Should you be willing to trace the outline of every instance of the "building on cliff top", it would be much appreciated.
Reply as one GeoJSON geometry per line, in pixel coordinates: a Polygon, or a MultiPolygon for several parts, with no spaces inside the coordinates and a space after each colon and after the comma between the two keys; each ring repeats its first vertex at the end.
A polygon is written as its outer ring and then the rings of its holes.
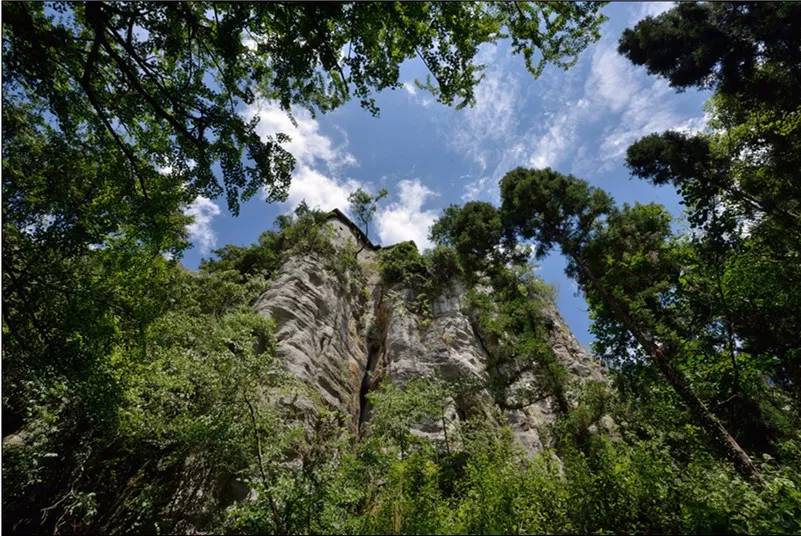
{"type": "Polygon", "coordinates": [[[337,236],[343,239],[348,239],[348,231],[359,245],[374,252],[383,249],[390,249],[401,243],[405,243],[410,242],[416,246],[415,242],[411,240],[397,243],[387,246],[383,246],[379,244],[374,244],[364,232],[343,212],[336,208],[328,212],[328,220],[332,225],[337,236]]]}

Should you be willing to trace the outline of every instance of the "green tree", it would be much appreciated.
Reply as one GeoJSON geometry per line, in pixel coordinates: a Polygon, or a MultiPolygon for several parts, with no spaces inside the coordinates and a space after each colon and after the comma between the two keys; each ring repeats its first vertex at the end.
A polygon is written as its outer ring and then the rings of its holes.
{"type": "Polygon", "coordinates": [[[637,65],[646,65],[650,73],[666,77],[673,87],[681,89],[693,86],[711,87],[726,94],[736,94],[745,98],[744,106],[768,102],[772,107],[798,102],[798,95],[788,90],[796,87],[801,79],[801,52],[798,48],[801,8],[796,2],[728,4],[689,2],[683,3],[655,17],[648,17],[638,23],[635,28],[625,30],[620,40],[619,51],[637,65]]]}
{"type": "Polygon", "coordinates": [[[349,194],[348,199],[350,206],[350,211],[355,217],[357,221],[362,227],[365,237],[369,238],[369,226],[373,219],[376,211],[378,203],[388,195],[388,191],[383,188],[375,195],[373,195],[359,187],[357,190],[349,194]]]}
{"type": "Polygon", "coordinates": [[[796,406],[801,402],[801,357],[796,334],[801,330],[801,315],[797,314],[801,303],[801,190],[797,176],[801,163],[801,99],[795,89],[801,82],[801,33],[799,29],[800,4],[686,4],[644,21],[624,33],[618,49],[632,61],[665,78],[677,89],[695,86],[714,88],[715,94],[708,104],[709,122],[705,132],[693,135],[669,131],[648,135],[628,148],[627,163],[634,175],[656,184],[673,184],[682,195],[693,230],[694,253],[693,272],[708,274],[703,285],[697,277],[695,312],[711,324],[715,319],[721,327],[718,343],[730,347],[735,383],[741,367],[769,375],[774,383],[795,394],[796,406]]]}
{"type": "Polygon", "coordinates": [[[500,247],[503,232],[500,216],[497,209],[489,203],[483,202],[471,201],[460,207],[455,205],[447,207],[439,219],[435,222],[430,231],[431,239],[437,243],[453,247],[459,255],[463,267],[467,275],[471,276],[477,271],[484,271],[496,264],[504,262],[504,254],[500,247]]]}
{"type": "Polygon", "coordinates": [[[61,130],[90,132],[106,144],[108,152],[117,156],[125,173],[113,179],[128,182],[140,197],[156,196],[159,185],[152,182],[153,169],[168,168],[173,181],[183,184],[190,199],[199,194],[212,198],[224,192],[230,209],[236,214],[240,202],[265,189],[268,200],[284,200],[295,160],[281,146],[287,139],[282,133],[262,140],[256,133],[256,121],[246,122],[238,112],[258,96],[277,100],[287,113],[295,105],[322,112],[336,108],[355,95],[364,107],[377,114],[372,92],[400,87],[399,66],[406,59],[421,58],[435,81],[428,84],[442,104],[471,104],[483,66],[474,61],[479,45],[510,37],[514,52],[522,54],[530,71],[536,76],[548,62],[567,67],[586,46],[598,37],[600,3],[563,4],[441,3],[392,4],[332,3],[318,5],[112,2],[58,3],[21,2],[10,5],[3,15],[4,92],[14,103],[29,102],[61,130]]]}
{"type": "MultiPolygon", "coordinates": [[[[268,201],[285,199],[295,159],[282,147],[289,139],[280,133],[265,138],[256,134],[257,122],[244,120],[241,110],[261,97],[276,101],[289,114],[295,106],[317,112],[330,111],[355,96],[364,107],[377,114],[373,92],[400,87],[399,67],[406,59],[422,58],[434,79],[428,85],[443,104],[469,105],[483,68],[475,59],[479,45],[509,38],[535,77],[547,63],[568,67],[582,50],[598,37],[600,4],[402,3],[255,4],[200,2],[17,2],[3,10],[3,301],[4,365],[13,373],[4,375],[5,432],[17,431],[25,422],[25,386],[44,374],[66,375],[79,382],[85,368],[104,357],[118,341],[131,339],[116,327],[136,325],[135,332],[147,333],[146,324],[159,316],[138,311],[139,304],[117,294],[126,284],[109,285],[125,273],[136,279],[127,284],[157,292],[161,285],[158,276],[142,287],[144,274],[158,274],[162,254],[176,259],[186,246],[182,208],[201,195],[212,199],[224,195],[230,210],[236,215],[240,204],[263,190],[268,201]],[[108,272],[124,264],[109,259],[132,259],[139,272],[108,272]]],[[[251,266],[271,260],[249,259],[251,266]]]]}
{"type": "Polygon", "coordinates": [[[567,274],[575,278],[584,291],[597,321],[618,326],[617,332],[631,341],[619,347],[624,352],[633,347],[650,360],[688,408],[709,436],[745,476],[761,480],[759,472],[748,455],[740,446],[721,421],[698,395],[686,375],[678,366],[683,342],[671,328],[670,307],[681,267],[671,244],[670,219],[662,207],[651,205],[639,205],[618,210],[605,193],[572,176],[565,176],[551,170],[529,170],[518,168],[504,176],[501,182],[502,208],[504,222],[509,232],[535,241],[538,255],[544,255],[556,245],[568,259],[567,274]]]}

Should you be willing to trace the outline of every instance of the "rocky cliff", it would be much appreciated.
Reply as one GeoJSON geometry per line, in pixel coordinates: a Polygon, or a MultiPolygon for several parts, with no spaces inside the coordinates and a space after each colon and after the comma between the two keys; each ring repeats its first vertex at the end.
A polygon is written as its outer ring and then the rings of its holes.
{"type": "MultiPolygon", "coordinates": [[[[515,378],[501,401],[484,387],[490,374],[492,342],[485,340],[466,299],[466,289],[457,281],[452,281],[433,298],[424,313],[415,307],[416,293],[402,284],[386,285],[379,274],[378,261],[381,248],[373,245],[342,213],[335,210],[329,219],[334,247],[358,252],[358,266],[338,274],[328,268],[326,259],[315,253],[299,253],[286,260],[268,289],[255,304],[257,311],[275,320],[279,357],[290,374],[313,389],[327,405],[346,416],[355,433],[370,419],[370,409],[367,394],[385,381],[401,385],[416,378],[438,378],[445,381],[477,386],[475,400],[480,401],[468,408],[455,400],[446,421],[458,421],[468,411],[481,411],[489,419],[509,423],[522,446],[531,451],[543,447],[542,429],[556,418],[558,410],[554,396],[544,396],[529,402],[516,398],[516,392],[531,388],[539,379],[531,372],[524,372],[515,378]]],[[[569,385],[578,386],[586,380],[603,380],[600,366],[575,339],[554,306],[548,305],[542,313],[548,321],[548,345],[569,376],[569,385]]],[[[441,423],[421,423],[418,433],[437,436],[443,432],[441,423]]]]}

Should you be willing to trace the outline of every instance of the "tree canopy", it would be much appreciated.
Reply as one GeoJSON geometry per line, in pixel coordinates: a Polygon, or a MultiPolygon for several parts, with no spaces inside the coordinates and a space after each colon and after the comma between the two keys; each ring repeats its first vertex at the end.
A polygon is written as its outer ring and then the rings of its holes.
{"type": "MultiPolygon", "coordinates": [[[[422,253],[410,241],[380,250],[366,262],[334,240],[325,213],[302,204],[249,246],[224,245],[192,273],[177,263],[186,246],[182,208],[199,196],[226,198],[230,211],[262,191],[269,202],[285,199],[294,164],[281,132],[263,138],[241,112],[261,98],[276,102],[288,114],[299,108],[325,114],[353,98],[376,115],[375,93],[398,87],[401,63],[417,57],[431,74],[419,84],[446,105],[470,106],[484,69],[476,60],[480,48],[506,39],[536,77],[547,63],[567,68],[598,35],[601,3],[463,2],[293,4],[289,3],[17,2],[3,5],[3,530],[12,533],[212,532],[217,533],[798,533],[801,528],[801,170],[801,3],[682,3],[623,32],[618,51],[680,90],[694,86],[713,90],[703,131],[651,133],[629,147],[626,161],[634,177],[678,189],[688,221],[684,228],[658,203],[618,204],[601,186],[552,169],[513,168],[500,182],[501,207],[480,201],[447,207],[431,229],[432,249],[422,253]],[[456,291],[462,318],[483,355],[485,374],[474,381],[426,378],[359,391],[372,416],[353,430],[349,420],[288,373],[277,350],[282,331],[255,310],[287,258],[310,254],[350,295],[347,330],[366,331],[368,361],[386,354],[386,315],[395,314],[425,339],[442,297],[450,304],[456,291]],[[558,249],[590,307],[595,352],[605,363],[604,381],[573,381],[581,360],[565,359],[551,289],[538,277],[526,244],[532,244],[539,259],[558,249]],[[536,429],[543,448],[524,453],[507,425],[513,412],[536,403],[551,422],[536,429]],[[412,429],[419,423],[442,425],[442,436],[412,429]]],[[[367,233],[379,196],[359,190],[349,199],[367,233]]]]}
{"type": "Polygon", "coordinates": [[[184,206],[201,196],[213,198],[223,195],[234,215],[242,202],[262,193],[268,201],[285,200],[295,159],[283,148],[288,139],[282,132],[262,137],[256,132],[257,120],[245,120],[242,111],[260,99],[274,101],[289,114],[297,107],[316,113],[330,111],[354,97],[368,110],[378,114],[373,95],[378,91],[400,87],[400,64],[409,59],[422,59],[433,78],[424,84],[445,104],[470,105],[483,68],[475,59],[479,48],[507,38],[535,76],[547,63],[568,67],[588,44],[599,37],[600,4],[470,3],[333,3],[316,4],[183,2],[16,2],[3,9],[3,236],[4,362],[13,372],[4,376],[9,430],[24,422],[24,384],[28,375],[51,369],[80,379],[84,367],[103,359],[128,330],[143,333],[165,304],[148,301],[162,284],[163,254],[175,261],[186,247],[184,206]],[[136,297],[125,294],[136,287],[136,297]]]}
{"type": "Polygon", "coordinates": [[[182,185],[189,200],[200,194],[212,198],[224,193],[230,209],[236,214],[240,203],[264,189],[268,200],[284,200],[295,159],[281,146],[288,139],[280,133],[262,139],[255,131],[257,120],[247,121],[241,117],[242,107],[259,98],[274,100],[289,114],[295,105],[320,113],[332,110],[355,96],[366,109],[378,114],[373,92],[400,87],[399,66],[406,59],[420,58],[432,76],[426,85],[443,104],[471,105],[483,66],[474,60],[480,45],[508,37],[535,77],[548,62],[567,68],[587,45],[598,37],[600,4],[402,3],[255,4],[200,2],[172,3],[117,2],[55,3],[20,2],[9,5],[3,16],[4,107],[26,104],[47,118],[49,124],[61,133],[91,134],[120,160],[119,167],[132,192],[146,199],[162,193],[154,172],[160,169],[182,185]]]}
{"type": "Polygon", "coordinates": [[[453,247],[460,256],[464,266],[468,273],[486,268],[487,264],[501,260],[503,256],[499,248],[502,236],[502,230],[500,216],[496,208],[487,202],[471,201],[462,206],[451,205],[444,210],[442,215],[433,225],[430,233],[432,240],[437,243],[453,247]]]}
{"type": "Polygon", "coordinates": [[[709,123],[703,132],[691,135],[670,131],[648,135],[629,147],[626,162],[634,175],[656,184],[673,184],[681,194],[694,230],[693,249],[695,270],[711,279],[696,306],[705,310],[704,317],[721,323],[730,340],[713,337],[736,353],[748,354],[752,364],[773,369],[773,380],[799,393],[797,334],[801,328],[798,312],[801,257],[801,191],[799,187],[801,98],[795,89],[801,80],[800,61],[799,4],[683,4],[657,17],[646,19],[621,37],[620,50],[633,61],[668,79],[675,87],[714,87],[715,93],[708,105],[709,123]],[[717,43],[702,40],[698,32],[715,31],[717,43]]]}

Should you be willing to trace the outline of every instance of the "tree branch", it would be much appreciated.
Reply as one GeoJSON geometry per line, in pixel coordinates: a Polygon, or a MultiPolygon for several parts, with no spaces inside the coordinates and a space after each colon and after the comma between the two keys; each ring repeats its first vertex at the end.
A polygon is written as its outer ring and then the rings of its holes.
{"type": "MultiPolygon", "coordinates": [[[[132,71],[130,67],[120,56],[114,48],[105,37],[104,17],[101,4],[89,3],[86,7],[87,18],[92,24],[97,39],[125,76],[128,82],[153,108],[155,112],[165,120],[181,135],[192,141],[198,147],[202,146],[202,141],[193,136],[175,117],[164,109],[161,105],[142,85],[137,74],[132,71]]],[[[120,37],[112,32],[118,41],[120,37]]]]}
{"type": "Polygon", "coordinates": [[[138,167],[135,156],[125,142],[121,139],[109,120],[98,99],[91,82],[91,78],[94,67],[99,54],[100,41],[96,38],[94,41],[85,65],[83,74],[80,80],[80,84],[87,96],[90,103],[105,127],[111,135],[116,145],[127,159],[131,167],[131,173],[138,181],[142,190],[142,193],[146,200],[150,200],[142,177],[138,172],[138,167]]]}

